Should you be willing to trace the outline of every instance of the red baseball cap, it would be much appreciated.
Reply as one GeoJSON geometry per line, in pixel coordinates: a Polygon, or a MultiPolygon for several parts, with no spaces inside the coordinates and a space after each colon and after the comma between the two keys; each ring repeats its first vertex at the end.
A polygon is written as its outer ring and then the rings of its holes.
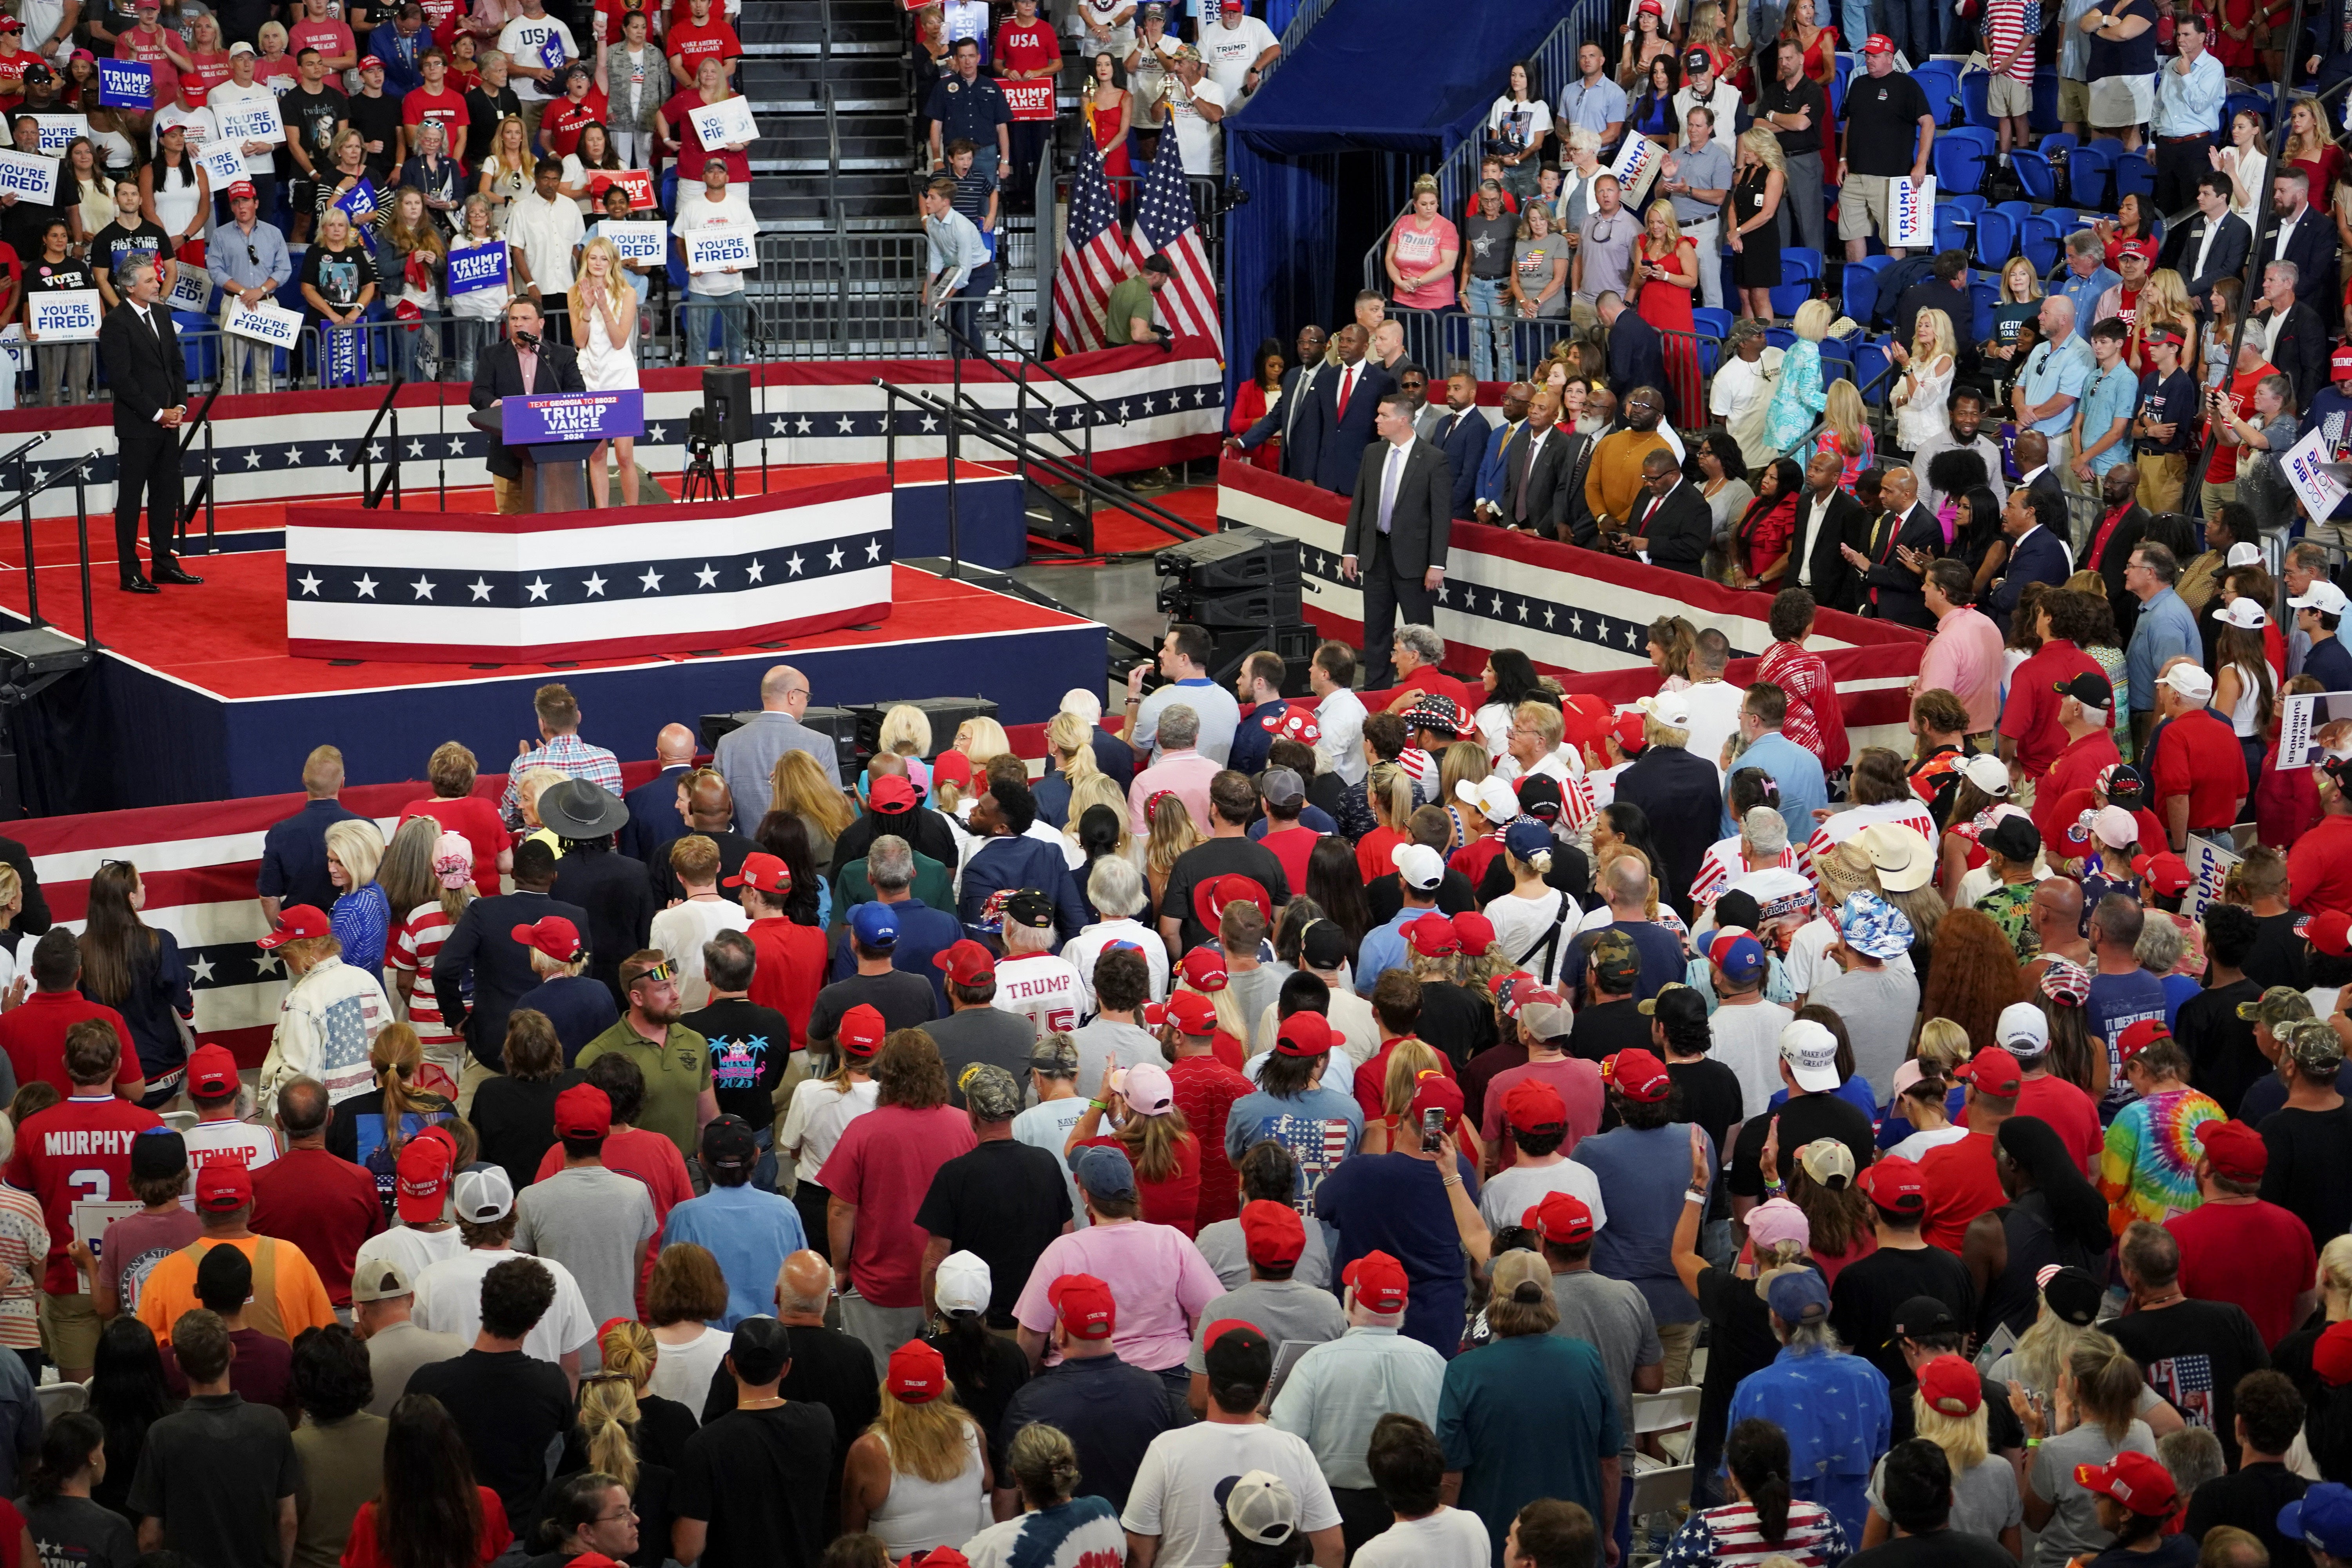
{"type": "Polygon", "coordinates": [[[1918,1390],[1929,1406],[1949,1416],[1971,1416],[1982,1405],[1982,1380],[1973,1365],[1957,1354],[1945,1354],[1932,1358],[1919,1369],[1918,1390]]]}
{"type": "Polygon", "coordinates": [[[761,852],[753,852],[746,857],[738,874],[724,879],[724,885],[730,887],[750,887],[764,893],[785,894],[793,890],[792,874],[780,858],[761,852]]]}
{"type": "Polygon", "coordinates": [[[948,1378],[943,1358],[940,1351],[919,1340],[910,1340],[892,1352],[887,1363],[886,1385],[894,1398],[904,1404],[928,1404],[946,1392],[948,1378]]]}
{"type": "Polygon", "coordinates": [[[1872,34],[1865,40],[1863,52],[1866,54],[1890,54],[1895,52],[1895,47],[1890,38],[1885,35],[1872,34]]]}
{"type": "Polygon", "coordinates": [[[995,959],[987,948],[974,940],[960,939],[934,955],[933,966],[943,971],[953,983],[971,987],[994,976],[995,959]]]}
{"type": "Polygon", "coordinates": [[[243,1163],[223,1159],[206,1162],[197,1167],[194,1184],[195,1205],[201,1212],[226,1213],[251,1204],[253,1199],[250,1173],[243,1163]]]}
{"type": "Polygon", "coordinates": [[[1075,1338],[1092,1341],[1108,1339],[1115,1332],[1117,1313],[1115,1299],[1108,1284],[1096,1277],[1080,1274],[1060,1276],[1049,1286],[1048,1300],[1058,1314],[1064,1328],[1075,1338]]]}
{"type": "Polygon", "coordinates": [[[1611,727],[1611,732],[1622,749],[1630,752],[1643,749],[1645,739],[1644,715],[1637,710],[1629,710],[1617,716],[1611,727]]]}
{"type": "Polygon", "coordinates": [[[1441,1109],[1445,1115],[1444,1128],[1449,1132],[1453,1131],[1460,1121],[1465,1102],[1463,1092],[1456,1083],[1442,1071],[1432,1069],[1422,1074],[1412,1101],[1412,1111],[1416,1121],[1430,1109],[1441,1109]]]}
{"type": "Polygon", "coordinates": [[[2304,926],[2303,933],[2320,952],[2332,956],[2344,956],[2352,951],[2352,916],[2342,911],[2322,910],[2313,916],[2304,926]]]}
{"type": "Polygon", "coordinates": [[[2153,890],[2160,896],[2171,897],[2185,893],[2193,881],[2183,857],[2166,851],[2137,857],[2130,862],[2132,870],[2149,883],[2153,890]]]}
{"type": "Polygon", "coordinates": [[[968,786],[972,781],[972,772],[969,757],[963,752],[950,749],[940,753],[930,763],[934,784],[944,782],[968,786]]]}
{"type": "Polygon", "coordinates": [[[1334,1034],[1323,1015],[1303,1010],[1283,1020],[1274,1051],[1286,1056],[1309,1058],[1328,1055],[1334,1043],[1334,1034]]]}
{"type": "Polygon", "coordinates": [[[1578,1245],[1591,1240],[1596,1232],[1590,1205],[1569,1193],[1556,1191],[1547,1194],[1539,1203],[1524,1211],[1521,1226],[1536,1231],[1546,1242],[1568,1246],[1578,1245]]]}
{"type": "Polygon", "coordinates": [[[453,1163],[447,1146],[441,1139],[418,1136],[403,1144],[396,1170],[396,1206],[399,1219],[413,1225],[431,1224],[442,1217],[453,1163]]]}
{"type": "Polygon", "coordinates": [[[1193,948],[1184,954],[1179,965],[1181,978],[1198,991],[1211,993],[1225,989],[1229,983],[1229,973],[1223,952],[1215,946],[1203,944],[1193,948]]]}
{"type": "Polygon", "coordinates": [[[610,1134],[613,1121],[611,1100],[606,1091],[584,1081],[566,1089],[555,1098],[553,1119],[554,1131],[559,1138],[571,1139],[602,1138],[610,1134]]]}
{"type": "Polygon", "coordinates": [[[1462,949],[1453,921],[1443,913],[1432,912],[1419,917],[1403,928],[1415,952],[1423,956],[1444,956],[1458,953],[1462,949]]]}
{"type": "Polygon", "coordinates": [[[2205,1157],[2210,1162],[2216,1173],[2227,1179],[2242,1183],[2259,1182],[2267,1168],[2267,1145],[2262,1135],[2249,1123],[2239,1121],[2210,1120],[2200,1124],[2194,1133],[2205,1157]]]}
{"type": "Polygon", "coordinates": [[[1883,1153],[1874,1164],[1860,1173],[1856,1185],[1880,1208],[1900,1215],[1923,1213],[1927,1204],[1927,1185],[1922,1168],[1911,1159],[1883,1153]]]}
{"type": "Polygon", "coordinates": [[[248,181],[238,181],[231,184],[225,194],[232,201],[242,198],[255,198],[258,195],[256,187],[248,181]]]}
{"type": "Polygon", "coordinates": [[[1675,1084],[1664,1062],[1647,1049],[1633,1047],[1605,1058],[1601,1065],[1604,1081],[1637,1103],[1656,1103],[1667,1098],[1675,1084]]]}
{"type": "Polygon", "coordinates": [[[1375,1250],[1349,1263],[1342,1272],[1342,1284],[1355,1289],[1358,1303],[1371,1312],[1388,1316],[1404,1310],[1409,1298],[1409,1279],[1402,1263],[1387,1252],[1375,1250]]]}
{"type": "Polygon", "coordinates": [[[2122,1032],[2117,1046],[2120,1060],[2126,1064],[2157,1042],[2174,1038],[2171,1032],[2161,1019],[2148,1018],[2132,1024],[2122,1032]]]}
{"type": "Polygon", "coordinates": [[[2015,1058],[2000,1047],[1990,1047],[1977,1052],[1969,1060],[1955,1069],[1955,1077],[1972,1085],[1984,1093],[1997,1099],[2012,1099],[2021,1088],[2022,1075],[2015,1058]]]}
{"type": "Polygon", "coordinates": [[[209,1098],[224,1096],[236,1092],[239,1087],[239,1075],[233,1053],[216,1044],[204,1044],[190,1054],[186,1063],[186,1088],[190,1095],[209,1098]]]}
{"type": "Polygon", "coordinates": [[[840,1021],[835,1037],[845,1054],[860,1058],[870,1058],[879,1047],[887,1031],[884,1018],[877,1009],[867,1004],[860,1004],[846,1010],[840,1021]]]}
{"type": "Polygon", "coordinates": [[[1146,1009],[1146,1022],[1153,1027],[1172,1021],[1179,1032],[1192,1037],[1211,1035],[1216,1028],[1215,1008],[1209,997],[1198,992],[1184,991],[1174,993],[1166,1004],[1152,1005],[1146,1009]]]}
{"type": "Polygon", "coordinates": [[[2086,1489],[2110,1497],[2134,1513],[2147,1518],[2164,1517],[2173,1511],[2179,1492],[2171,1474],[2159,1460],[2149,1455],[2126,1450],[2116,1455],[2113,1462],[2105,1466],[2084,1464],[2075,1467],[2074,1479],[2086,1489]]]}
{"type": "Polygon", "coordinates": [[[1553,1085],[1538,1079],[1527,1078],[1516,1082],[1503,1097],[1502,1109],[1508,1125],[1518,1131],[1534,1132],[1549,1129],[1565,1129],[1568,1118],[1564,1100],[1553,1085]]]}
{"type": "Polygon", "coordinates": [[[1194,912],[1201,924],[1213,932],[1218,927],[1223,908],[1230,902],[1245,901],[1254,904],[1270,925],[1275,915],[1272,901],[1265,888],[1251,878],[1237,874],[1228,874],[1211,878],[1200,885],[1194,894],[1194,912]]]}
{"type": "Polygon", "coordinates": [[[1304,1253],[1305,1240],[1304,1224],[1297,1209],[1289,1204],[1256,1199],[1244,1205],[1238,1217],[1250,1262],[1281,1267],[1295,1266],[1304,1253]]]}
{"type": "Polygon", "coordinates": [[[362,58],[357,68],[362,71],[372,69],[385,69],[385,62],[379,57],[372,53],[362,58]]]}
{"type": "Polygon", "coordinates": [[[1497,941],[1497,934],[1492,922],[1486,916],[1476,911],[1467,911],[1452,917],[1454,934],[1461,952],[1474,956],[1483,956],[1497,941]]]}
{"type": "Polygon", "coordinates": [[[896,815],[911,809],[918,804],[919,795],[910,780],[902,775],[889,774],[874,781],[868,791],[868,803],[875,811],[884,814],[896,815]]]}
{"type": "Polygon", "coordinates": [[[2155,258],[2158,247],[2150,240],[2146,238],[2124,238],[2115,242],[2116,259],[2128,256],[2147,263],[2155,258]]]}
{"type": "Polygon", "coordinates": [[[332,934],[331,925],[328,916],[313,905],[297,905],[280,911],[277,930],[257,940],[257,945],[266,950],[274,949],[289,941],[316,939],[332,934]]]}
{"type": "Polygon", "coordinates": [[[540,952],[557,963],[570,963],[581,956],[582,945],[577,927],[568,918],[549,915],[533,923],[512,926],[509,934],[515,942],[540,952]]]}
{"type": "Polygon", "coordinates": [[[2312,1352],[2313,1369],[2323,1383],[2332,1387],[2352,1384],[2352,1320],[2343,1320],[2328,1326],[2315,1342],[2312,1352]]]}

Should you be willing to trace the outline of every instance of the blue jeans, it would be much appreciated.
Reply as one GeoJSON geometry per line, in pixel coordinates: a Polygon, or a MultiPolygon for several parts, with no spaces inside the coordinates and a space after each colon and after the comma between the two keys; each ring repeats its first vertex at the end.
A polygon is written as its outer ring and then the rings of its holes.
{"type": "Polygon", "coordinates": [[[717,295],[688,294],[684,306],[684,323],[688,340],[687,363],[700,364],[708,352],[712,312],[719,317],[723,363],[735,364],[744,363],[749,303],[743,291],[717,295]]]}
{"type": "Polygon", "coordinates": [[[391,342],[392,357],[396,371],[404,381],[412,382],[419,380],[419,355],[429,339],[432,345],[436,377],[447,368],[441,363],[440,335],[444,318],[436,313],[427,313],[410,331],[411,323],[394,318],[388,321],[386,329],[391,342]]]}
{"type": "Polygon", "coordinates": [[[1848,50],[1859,57],[1872,30],[1872,14],[1874,0],[1838,0],[1839,27],[1848,50]]]}
{"type": "Polygon", "coordinates": [[[1507,383],[1515,379],[1515,355],[1512,323],[1507,318],[1510,310],[1503,281],[1472,278],[1463,292],[1463,303],[1470,317],[1473,372],[1480,381],[1497,380],[1507,383]]]}
{"type": "Polygon", "coordinates": [[[448,379],[471,382],[479,353],[499,341],[499,323],[497,319],[453,318],[456,360],[448,379]]]}

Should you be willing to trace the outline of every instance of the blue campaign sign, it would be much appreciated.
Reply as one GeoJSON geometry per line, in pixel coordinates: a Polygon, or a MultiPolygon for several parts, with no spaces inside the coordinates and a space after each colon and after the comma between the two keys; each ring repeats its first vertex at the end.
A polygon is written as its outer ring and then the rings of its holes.
{"type": "Polygon", "coordinates": [[[100,77],[100,101],[101,105],[144,109],[152,107],[153,96],[153,74],[151,67],[143,62],[102,58],[98,62],[100,77]]]}
{"type": "Polygon", "coordinates": [[[349,215],[354,226],[366,223],[377,212],[380,203],[379,194],[369,179],[362,175],[354,185],[335,199],[333,205],[341,208],[349,215]]]}
{"type": "Polygon", "coordinates": [[[643,435],[643,392],[631,389],[611,392],[507,396],[501,400],[502,438],[509,446],[575,441],[596,441],[643,435]]]}
{"type": "Polygon", "coordinates": [[[551,70],[559,69],[562,67],[567,58],[562,35],[551,28],[541,44],[541,55],[543,65],[551,70]]]}
{"type": "Polygon", "coordinates": [[[446,292],[453,296],[495,288],[502,289],[507,286],[509,252],[505,243],[492,243],[452,250],[448,255],[446,269],[446,292]]]}

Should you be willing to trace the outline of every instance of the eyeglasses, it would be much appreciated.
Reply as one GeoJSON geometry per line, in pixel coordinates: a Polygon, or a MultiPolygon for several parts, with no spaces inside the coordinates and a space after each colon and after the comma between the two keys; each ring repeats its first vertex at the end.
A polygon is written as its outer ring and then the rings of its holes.
{"type": "Polygon", "coordinates": [[[257,247],[248,243],[245,248],[250,264],[259,266],[257,247]]]}
{"type": "Polygon", "coordinates": [[[642,981],[667,982],[677,978],[677,970],[674,961],[666,960],[660,963],[643,972],[638,978],[642,981]]]}

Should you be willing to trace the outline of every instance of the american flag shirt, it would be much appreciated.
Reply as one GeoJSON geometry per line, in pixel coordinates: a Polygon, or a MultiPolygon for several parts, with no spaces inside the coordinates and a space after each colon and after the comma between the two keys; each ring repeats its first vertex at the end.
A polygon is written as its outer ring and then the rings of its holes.
{"type": "Polygon", "coordinates": [[[298,1076],[312,1076],[326,1088],[331,1104],[362,1093],[373,1084],[369,1055],[373,1038],[392,1017],[390,1005],[375,975],[329,956],[291,984],[281,1003],[276,1031],[259,1076],[258,1089],[265,1108],[274,1104],[275,1093],[285,1082],[298,1076]]]}
{"type": "Polygon", "coordinates": [[[1782,733],[1820,758],[1825,773],[1843,766],[1849,759],[1849,743],[1833,679],[1822,657],[1791,642],[1774,642],[1758,664],[1754,680],[1780,687],[1789,699],[1782,733]]]}
{"type": "Polygon", "coordinates": [[[1685,1521],[1671,1541],[1662,1559],[1663,1568],[1752,1568],[1769,1559],[1784,1556],[1802,1568],[1823,1568],[1841,1562],[1848,1555],[1848,1543],[1839,1521],[1816,1503],[1791,1501],[1782,1541],[1775,1545],[1763,1540],[1755,1506],[1744,1501],[1696,1512],[1685,1521]]]}
{"type": "MultiPolygon", "coordinates": [[[[1707,908],[1734,882],[1750,870],[1741,851],[1741,837],[1737,835],[1717,841],[1703,857],[1701,868],[1690,889],[1691,900],[1696,908],[1707,908]]],[[[1785,846],[1774,865],[1780,869],[1801,870],[1799,851],[1794,845],[1785,846]]]]}

